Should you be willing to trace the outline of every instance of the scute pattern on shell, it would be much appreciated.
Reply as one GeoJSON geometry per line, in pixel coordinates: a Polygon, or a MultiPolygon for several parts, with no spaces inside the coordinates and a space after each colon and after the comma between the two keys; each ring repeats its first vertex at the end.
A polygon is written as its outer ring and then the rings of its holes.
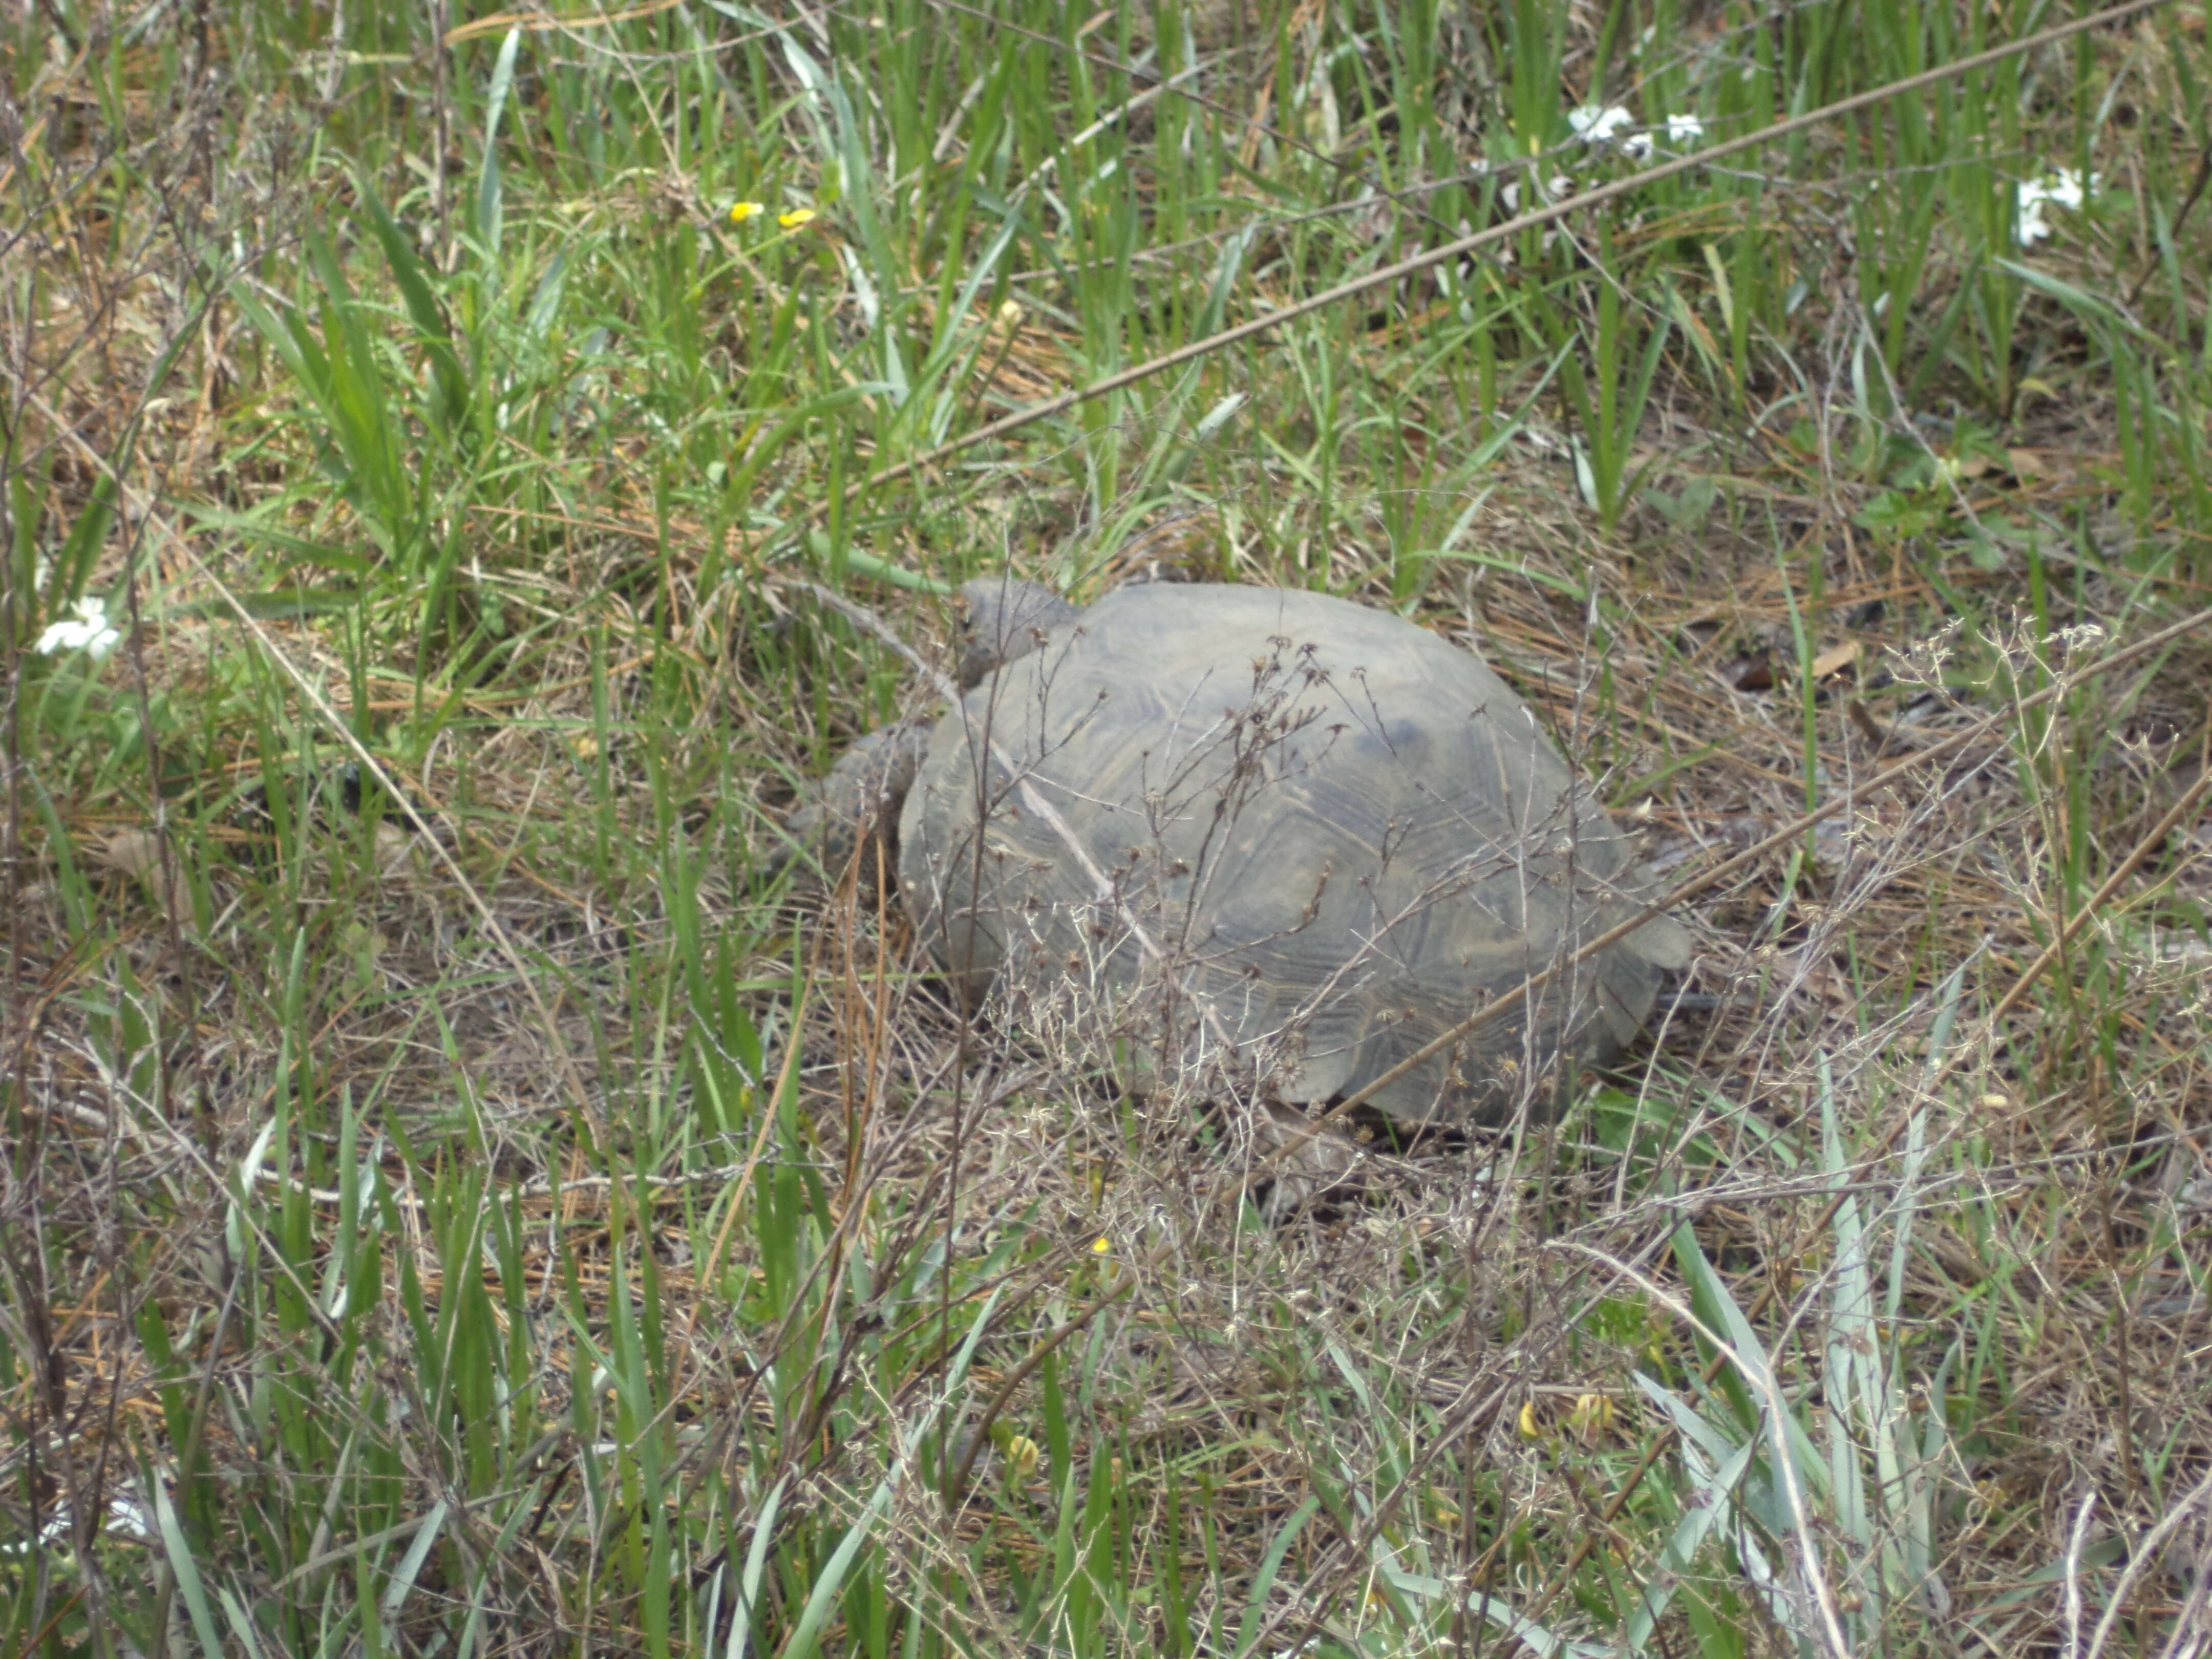
{"type": "MultiPolygon", "coordinates": [[[[936,727],[902,817],[900,880],[910,913],[967,994],[980,997],[996,980],[1040,1002],[1058,994],[1093,1029],[1132,1036],[1132,1053],[1154,1065],[1230,1064],[1284,1100],[1319,1103],[1362,1085],[1493,996],[1622,918],[1635,902],[1626,839],[1570,774],[1528,708],[1477,658],[1405,620],[1310,592],[1158,584],[1112,592],[971,691],[936,727]],[[995,747],[1089,852],[1089,872],[1003,765],[976,763],[995,747]]],[[[1660,966],[1680,965],[1681,930],[1662,920],[1631,936],[1539,999],[1532,1016],[1499,1020],[1387,1089],[1376,1104],[1404,1123],[1492,1119],[1559,1052],[1599,1057],[1631,1037],[1655,1001],[1660,966]]]]}

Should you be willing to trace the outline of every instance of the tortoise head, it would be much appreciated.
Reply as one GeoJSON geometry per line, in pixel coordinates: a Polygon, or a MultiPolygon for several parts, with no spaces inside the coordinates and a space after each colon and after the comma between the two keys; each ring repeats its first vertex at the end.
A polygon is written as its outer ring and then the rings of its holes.
{"type": "Polygon", "coordinates": [[[965,610],[959,677],[963,690],[972,689],[998,668],[1039,648],[1044,631],[1077,620],[1079,610],[1037,584],[1006,577],[988,577],[968,580],[958,591],[965,610]]]}

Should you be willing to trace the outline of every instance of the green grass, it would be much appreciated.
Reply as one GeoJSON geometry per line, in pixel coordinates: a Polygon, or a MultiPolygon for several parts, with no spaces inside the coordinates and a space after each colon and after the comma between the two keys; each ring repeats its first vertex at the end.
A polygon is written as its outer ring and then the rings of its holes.
{"type": "Polygon", "coordinates": [[[447,7],[100,9],[55,0],[7,22],[0,534],[7,1013],[0,1030],[0,1648],[11,1654],[1404,1655],[1514,1650],[1658,1654],[2182,1652],[2205,1616],[2179,1564],[2205,1505],[2205,847],[2185,831],[2109,882],[2202,764],[2208,653],[2196,637],[2108,676],[2095,658],[2202,606],[2212,577],[2207,50],[2201,12],[2155,9],[1630,191],[946,456],[932,453],[1054,392],[1090,385],[1650,162],[1576,137],[1579,106],[1626,104],[1661,152],[1712,146],[2064,20],[2049,7],[1827,0],[1771,13],[1735,4],[1063,7],[897,0],[788,15],[715,0],[515,29],[447,7]],[[782,808],[853,735],[927,703],[902,659],[810,586],[860,599],[933,653],[952,584],[1007,565],[1086,595],[1140,573],[1319,588],[1416,617],[1484,651],[1686,876],[1966,719],[1998,715],[1986,740],[1872,796],[1693,905],[1719,1013],[1670,1026],[1649,1070],[1591,1084],[1556,1126],[1376,1158],[1360,1193],[1285,1221],[1211,1204],[1235,1137],[1184,1103],[1118,1097],[1089,1060],[956,1020],[887,911],[847,893],[802,920],[766,872],[782,808]],[[2094,181],[2024,241],[2019,192],[2058,167],[2094,181]],[[122,636],[109,656],[40,639],[90,615],[122,636]]]}

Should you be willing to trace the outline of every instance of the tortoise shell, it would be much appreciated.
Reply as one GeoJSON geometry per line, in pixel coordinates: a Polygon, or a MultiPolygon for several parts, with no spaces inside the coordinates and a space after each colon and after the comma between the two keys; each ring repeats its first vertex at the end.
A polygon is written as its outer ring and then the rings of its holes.
{"type": "MultiPolygon", "coordinates": [[[[1410,622],[1309,591],[1157,583],[1111,592],[977,684],[936,725],[899,821],[899,883],[917,927],[969,997],[1000,985],[1032,1024],[1066,1021],[1128,1039],[1127,1055],[1152,1068],[1229,1065],[1280,1101],[1321,1103],[1362,1086],[1492,999],[1628,915],[1639,903],[1628,841],[1570,773],[1529,708],[1476,657],[1410,622]]],[[[1661,917],[1540,991],[1529,1008],[1483,1027],[1378,1093],[1376,1106],[1404,1124],[1494,1121],[1561,1056],[1601,1060],[1633,1036],[1654,1004],[1662,969],[1686,960],[1683,930],[1661,917]]]]}

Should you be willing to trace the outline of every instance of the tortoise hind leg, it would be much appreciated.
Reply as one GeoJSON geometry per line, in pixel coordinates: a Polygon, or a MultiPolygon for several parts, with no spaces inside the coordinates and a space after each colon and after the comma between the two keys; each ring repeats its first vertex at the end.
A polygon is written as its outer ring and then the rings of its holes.
{"type": "Polygon", "coordinates": [[[860,738],[837,760],[814,793],[783,819],[785,842],[772,852],[767,864],[772,876],[795,864],[815,877],[835,882],[857,857],[862,860],[862,881],[872,880],[879,846],[884,870],[896,870],[898,815],[926,752],[933,721],[915,718],[879,729],[860,738]]]}

